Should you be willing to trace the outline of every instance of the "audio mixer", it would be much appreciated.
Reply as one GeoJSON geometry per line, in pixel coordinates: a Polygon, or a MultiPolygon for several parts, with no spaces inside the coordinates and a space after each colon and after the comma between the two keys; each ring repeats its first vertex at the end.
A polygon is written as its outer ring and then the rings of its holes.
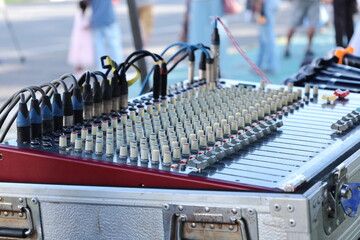
{"type": "Polygon", "coordinates": [[[67,128],[62,132],[33,139],[28,141],[12,140],[1,145],[2,160],[0,163],[2,171],[0,175],[3,181],[37,182],[52,183],[105,185],[155,187],[191,188],[244,189],[282,191],[292,192],[320,174],[325,169],[337,163],[345,156],[355,151],[360,141],[360,95],[339,92],[335,93],[308,86],[300,87],[258,84],[219,79],[217,83],[207,83],[203,81],[185,81],[168,87],[167,96],[155,101],[152,94],[145,94],[129,101],[127,111],[113,113],[67,128]]]}

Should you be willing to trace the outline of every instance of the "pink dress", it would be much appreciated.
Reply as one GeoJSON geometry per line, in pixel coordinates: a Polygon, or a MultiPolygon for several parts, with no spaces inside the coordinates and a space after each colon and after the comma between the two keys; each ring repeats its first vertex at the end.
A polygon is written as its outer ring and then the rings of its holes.
{"type": "Polygon", "coordinates": [[[71,37],[69,50],[68,57],[68,63],[72,66],[77,67],[88,68],[94,65],[94,52],[92,38],[92,34],[90,26],[90,18],[87,14],[83,14],[79,11],[75,16],[71,37]]]}

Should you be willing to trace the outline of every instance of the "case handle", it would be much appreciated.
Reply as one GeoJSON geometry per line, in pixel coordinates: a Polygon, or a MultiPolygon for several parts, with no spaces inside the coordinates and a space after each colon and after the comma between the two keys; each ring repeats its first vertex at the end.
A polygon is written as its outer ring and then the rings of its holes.
{"type": "Polygon", "coordinates": [[[23,207],[22,210],[24,210],[26,213],[28,220],[29,227],[30,228],[26,229],[8,228],[0,227],[0,237],[6,237],[21,238],[25,238],[31,235],[33,231],[33,225],[30,211],[27,207],[23,207]]]}

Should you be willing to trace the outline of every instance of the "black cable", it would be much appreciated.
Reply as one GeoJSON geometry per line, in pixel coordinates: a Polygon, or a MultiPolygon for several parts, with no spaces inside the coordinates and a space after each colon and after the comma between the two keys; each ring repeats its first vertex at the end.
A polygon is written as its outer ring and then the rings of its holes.
{"type": "Polygon", "coordinates": [[[68,92],[69,90],[65,82],[61,79],[55,79],[57,80],[53,80],[51,83],[55,84],[58,83],[60,85],[62,85],[65,92],[68,92]]]}
{"type": "Polygon", "coordinates": [[[74,84],[75,87],[79,87],[77,80],[73,74],[68,73],[63,75],[58,79],[62,80],[66,80],[64,79],[71,78],[73,80],[74,84]]]}
{"type": "Polygon", "coordinates": [[[168,73],[169,73],[181,62],[190,54],[187,52],[182,56],[180,56],[182,57],[178,60],[169,68],[168,73]]]}
{"type": "MultiPolygon", "coordinates": [[[[4,122],[7,117],[14,107],[18,102],[20,99],[19,94],[26,91],[30,92],[30,94],[32,98],[36,98],[36,96],[34,90],[29,87],[22,89],[12,96],[12,101],[10,103],[10,107],[9,105],[5,112],[6,113],[3,113],[1,118],[0,119],[0,129],[1,129],[4,122]]],[[[30,95],[29,98],[27,99],[30,99],[30,95]]]]}
{"type": "MultiPolygon", "coordinates": [[[[54,91],[57,95],[57,87],[61,84],[63,84],[65,89],[68,89],[67,88],[66,84],[62,81],[53,80],[56,82],[54,84],[50,83],[47,83],[40,85],[40,88],[46,87],[47,85],[48,89],[46,91],[45,89],[45,94],[48,94],[51,89],[53,90],[49,95],[49,97],[53,97],[52,96],[54,93],[54,91]]],[[[9,122],[6,126],[5,129],[0,137],[0,142],[2,142],[6,136],[9,130],[14,123],[15,120],[17,116],[17,112],[19,111],[16,111],[9,122]]],[[[15,106],[20,99],[20,96],[16,96],[18,94],[22,92],[26,91],[27,88],[25,88],[12,95],[13,96],[6,102],[11,102],[12,99],[15,95],[16,97],[16,101],[15,106]]],[[[30,95],[26,97],[25,102],[27,103],[32,95],[30,95]]],[[[32,91],[31,93],[36,97],[35,94],[36,93],[32,91]]],[[[7,115],[11,112],[7,113],[6,117],[7,119],[7,115]]],[[[4,123],[1,123],[1,127],[2,125],[4,123]]],[[[28,90],[32,90],[31,88],[28,90]]],[[[41,104],[41,99],[40,102],[41,104]]],[[[4,106],[6,105],[5,103],[4,106]]]]}
{"type": "MultiPolygon", "coordinates": [[[[10,112],[12,111],[14,106],[17,105],[18,101],[20,100],[20,96],[16,95],[26,91],[30,92],[30,95],[25,99],[26,103],[30,100],[30,96],[32,99],[36,99],[36,97],[34,89],[35,89],[40,92],[43,96],[46,96],[46,94],[40,87],[36,86],[29,86],[31,87],[24,88],[13,95],[13,98],[16,97],[11,103],[11,107],[10,105],[7,110],[3,115],[0,120],[0,127],[1,129],[3,125],[10,112]]],[[[12,117],[10,121],[5,128],[5,129],[1,135],[0,140],[0,142],[4,142],[3,141],[8,132],[10,128],[13,124],[15,120],[17,115],[17,110],[14,115],[12,117]]]]}

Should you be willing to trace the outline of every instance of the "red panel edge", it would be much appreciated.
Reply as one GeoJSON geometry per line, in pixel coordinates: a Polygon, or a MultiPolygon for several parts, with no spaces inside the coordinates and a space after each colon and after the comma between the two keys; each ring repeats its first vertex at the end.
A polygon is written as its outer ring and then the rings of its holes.
{"type": "Polygon", "coordinates": [[[238,183],[238,184],[226,181],[191,175],[171,172],[161,170],[125,165],[114,164],[107,162],[90,159],[79,158],[72,156],[46,152],[5,145],[0,145],[0,152],[2,156],[0,162],[0,181],[6,182],[29,183],[56,184],[87,185],[117,186],[128,187],[137,187],[141,186],[146,187],[187,189],[205,189],[228,190],[241,190],[283,192],[281,189],[264,187],[238,183]]]}

